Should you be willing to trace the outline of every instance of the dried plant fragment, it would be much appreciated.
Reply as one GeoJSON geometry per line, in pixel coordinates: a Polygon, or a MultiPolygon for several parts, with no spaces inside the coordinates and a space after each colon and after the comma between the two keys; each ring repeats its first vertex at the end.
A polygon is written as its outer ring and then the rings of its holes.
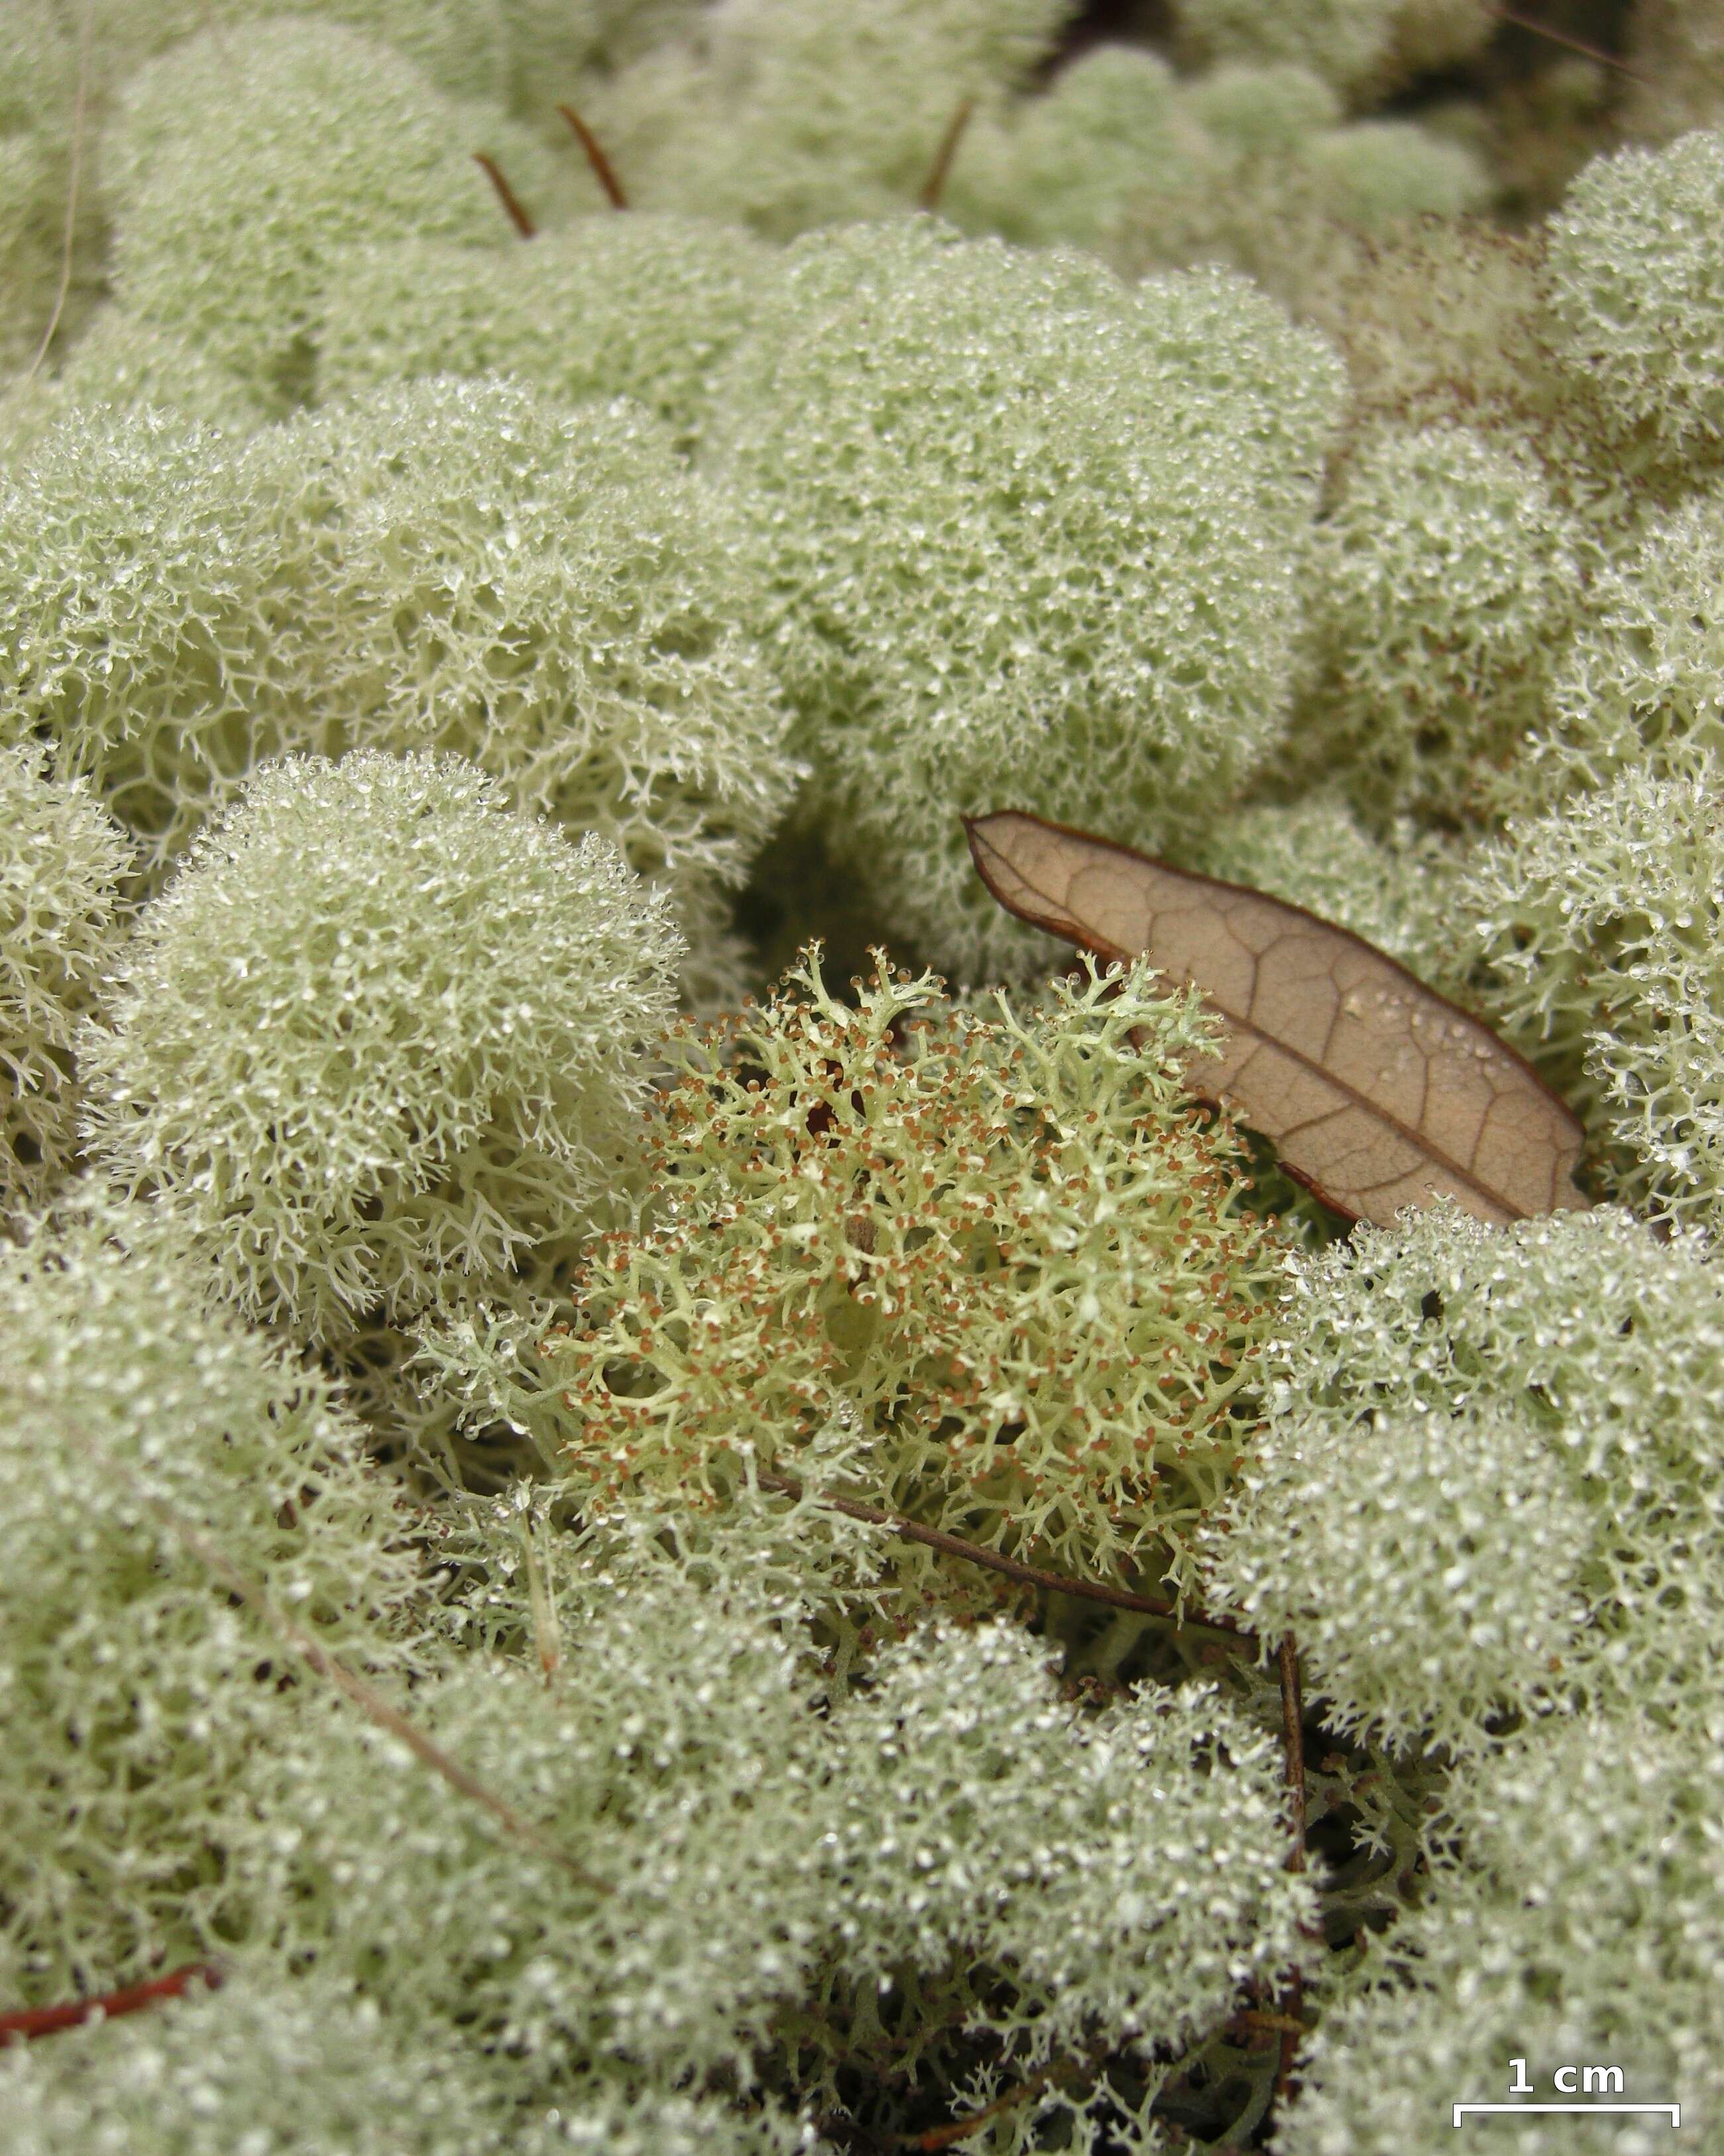
{"type": "Polygon", "coordinates": [[[178,1998],[198,1984],[209,1989],[219,1989],[224,1979],[220,1966],[211,1963],[194,1963],[151,1981],[64,2004],[0,2013],[0,2044],[33,2040],[80,2025],[98,2015],[106,2021],[138,2011],[160,2000],[178,1998]]]}
{"type": "Polygon", "coordinates": [[[1473,1215],[1495,1224],[1588,1204],[1571,1180],[1583,1137],[1579,1122],[1520,1058],[1490,1031],[1362,939],[1300,908],[1241,886],[1174,869],[1133,850],[1018,811],[966,819],[972,856],[987,887],[1007,910],[1105,958],[1146,956],[1172,981],[1196,987],[1230,1029],[1228,1053],[1189,1065],[1186,1081],[1201,1098],[1227,1105],[1278,1145],[1286,1170],[1337,1210],[1388,1225],[1398,1209],[1447,1194],[1473,1215]]]}

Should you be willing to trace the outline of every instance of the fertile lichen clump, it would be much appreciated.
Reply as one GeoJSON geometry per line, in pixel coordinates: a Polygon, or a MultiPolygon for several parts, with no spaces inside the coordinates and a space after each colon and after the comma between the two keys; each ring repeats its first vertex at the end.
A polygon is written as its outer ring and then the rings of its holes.
{"type": "Polygon", "coordinates": [[[1350,1243],[1296,1266],[1268,1382],[1272,1409],[1241,1495],[1203,1532],[1211,1601],[1240,1614],[1266,1639],[1294,1630],[1331,1721],[1401,1743],[1427,1737],[1462,1751],[1484,1743],[1501,1714],[1526,1717],[1594,1703],[1679,1715],[1724,1639],[1724,1481],[1713,1433],[1724,1401],[1724,1311],[1718,1280],[1691,1240],[1663,1244],[1624,1213],[1568,1214],[1497,1230],[1446,1209],[1408,1216],[1393,1231],[1357,1229],[1350,1243]]]}
{"type": "Polygon", "coordinates": [[[830,844],[861,871],[880,916],[942,963],[977,978],[1029,947],[976,885],[957,814],[1011,803],[1152,845],[1213,815],[1277,737],[1294,659],[1296,578],[1342,382],[1332,354],[1242,282],[1219,273],[1152,280],[1132,292],[1075,253],[1032,256],[954,237],[921,220],[798,242],[752,336],[739,347],[711,468],[738,491],[757,523],[772,596],[771,644],[800,721],[796,743],[815,768],[813,807],[830,844]]]}
{"type": "MultiPolygon", "coordinates": [[[[1554,2070],[1574,2061],[1608,2062],[1623,2076],[1615,2087],[1594,2083],[1587,2101],[1681,2099],[1684,2118],[1715,2117],[1724,2097],[1724,2026],[1715,1975],[1724,1946],[1724,1863],[1716,1829],[1716,1790],[1724,1764],[1715,1730],[1667,1732],[1629,1714],[1591,1717],[1521,1745],[1460,1777],[1447,1799],[1451,1847],[1439,1851],[1421,1904],[1364,1963],[1362,1984],[1326,2012],[1320,2033],[1301,2060],[1306,2086],[1275,2142],[1286,2156],[1331,2156],[1362,2148],[1435,2156],[1455,2146],[1451,2107],[1457,2100],[1501,2101],[1508,2061],[1526,2060],[1538,2097],[1549,2098],[1554,2070]]],[[[1521,2124],[1515,2146],[1539,2156],[1560,2156],[1588,2127],[1573,2117],[1521,2124]]],[[[1624,2151],[1655,2147],[1647,2128],[1616,2118],[1590,2145],[1624,2151]]]]}
{"type": "Polygon", "coordinates": [[[0,1858],[0,1979],[8,1997],[53,1998],[141,1976],[214,1946],[235,1903],[224,1851],[254,1830],[244,1784],[254,1754],[293,1717],[299,1676],[265,1626],[238,1605],[179,1530],[215,1545],[326,1646],[377,1670],[402,1665],[410,1641],[400,1625],[416,1575],[394,1495],[362,1462],[363,1433],[322,1379],[213,1306],[201,1270],[157,1217],[75,1191],[56,1215],[0,1252],[0,1432],[7,1497],[0,1580],[0,1703],[9,1738],[0,1760],[0,1806],[9,1824],[0,1858]]]}
{"type": "Polygon", "coordinates": [[[1547,305],[1558,358],[1616,434],[1646,439],[1665,459],[1685,465],[1715,459],[1724,437],[1724,362],[1715,326],[1724,304],[1724,131],[1689,134],[1660,152],[1632,148],[1593,162],[1579,175],[1549,230],[1547,305]]]}
{"type": "Polygon", "coordinates": [[[609,843],[592,836],[577,844],[511,809],[497,786],[456,757],[357,752],[341,762],[286,758],[262,772],[229,819],[201,834],[181,875],[145,916],[121,966],[111,1027],[85,1029],[91,1152],[131,1189],[155,1191],[193,1233],[228,1295],[249,1312],[287,1318],[316,1337],[338,1338],[374,1309],[393,1322],[456,1292],[464,1276],[483,1282],[505,1275],[515,1254],[578,1219],[603,1190],[641,1091],[635,1054],[667,1017],[680,944],[662,901],[643,891],[609,843]]]}
{"type": "Polygon", "coordinates": [[[1724,859],[1718,762],[1706,752],[1691,755],[1666,778],[1629,767],[1603,791],[1579,797],[1509,831],[1506,839],[1478,855],[1461,895],[1461,908],[1491,969],[1491,1008],[1558,1074],[1616,1147],[1615,1187],[1622,1196],[1717,1231],[1724,1222],[1724,859]]]}
{"type": "Polygon", "coordinates": [[[0,748],[0,1213],[11,1213],[44,1197],[75,1158],[78,1101],[73,1042],[77,1019],[96,1007],[105,972],[117,953],[121,936],[117,886],[131,856],[124,835],[91,797],[87,783],[53,778],[38,747],[0,748]]]}
{"type": "Polygon", "coordinates": [[[1322,671],[1310,698],[1311,730],[1355,762],[1354,790],[1376,812],[1412,809],[1457,819],[1489,812],[1493,768],[1509,762],[1541,713],[1575,609],[1578,569],[1569,531],[1534,461],[1468,429],[1436,426],[1410,434],[1385,429],[1360,448],[1344,469],[1337,498],[1322,523],[1313,572],[1311,623],[1322,671]]]}
{"type": "Polygon", "coordinates": [[[508,235],[484,177],[468,155],[462,114],[398,53],[346,28],[287,18],[259,26],[236,45],[213,31],[177,47],[136,76],[104,145],[104,166],[118,201],[113,260],[113,289],[126,309],[188,337],[278,409],[304,396],[314,334],[337,257],[351,245],[406,235],[501,244],[508,235]]]}
{"type": "Polygon", "coordinates": [[[1359,432],[1374,432],[1386,422],[1399,429],[1458,425],[1542,440],[1541,419],[1549,399],[1539,338],[1538,240],[1480,220],[1425,218],[1373,242],[1345,248],[1333,246],[1301,285],[1301,311],[1331,336],[1346,357],[1352,393],[1351,415],[1359,432]]]}
{"type": "Polygon", "coordinates": [[[473,249],[414,238],[362,251],[343,261],[318,332],[320,397],[430,374],[511,373],[571,403],[623,396],[657,413],[685,444],[698,439],[707,418],[716,371],[747,326],[774,257],[745,230],[711,219],[644,211],[619,218],[607,211],[515,249],[473,249]]]}
{"type": "Polygon", "coordinates": [[[873,1435],[864,1477],[877,1500],[985,1543],[1094,1574],[1133,1561],[1188,1577],[1183,1545],[1195,1515],[1227,1485],[1242,1441],[1234,1415],[1272,1273],[1265,1229],[1241,1209],[1236,1162],[1203,1132],[1180,1096],[1178,1070],[1208,1034],[1188,1003],[1157,997],[1147,976],[1056,987],[1046,1008],[1019,1014],[1005,998],[972,1012],[951,1008],[931,979],[876,978],[854,1010],[836,1003],[813,968],[798,973],[766,1008],[706,1037],[695,1071],[669,1096],[659,1137],[657,1224],[605,1242],[576,1286],[577,1322],[544,1343],[544,1374],[511,1409],[570,1488],[603,1493],[669,1485],[712,1497],[733,1489],[750,1462],[794,1476],[800,1450],[839,1413],[873,1435]]]}

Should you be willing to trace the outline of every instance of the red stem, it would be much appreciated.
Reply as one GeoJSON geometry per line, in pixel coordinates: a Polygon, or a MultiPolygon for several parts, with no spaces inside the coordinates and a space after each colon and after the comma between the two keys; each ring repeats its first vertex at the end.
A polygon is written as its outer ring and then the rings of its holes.
{"type": "Polygon", "coordinates": [[[28,2040],[78,2026],[99,2015],[109,2020],[143,2010],[160,2000],[182,1996],[199,1980],[208,1989],[218,1989],[223,1980],[222,1969],[214,1964],[192,1964],[159,1979],[76,2002],[0,2014],[0,2043],[28,2040]]]}

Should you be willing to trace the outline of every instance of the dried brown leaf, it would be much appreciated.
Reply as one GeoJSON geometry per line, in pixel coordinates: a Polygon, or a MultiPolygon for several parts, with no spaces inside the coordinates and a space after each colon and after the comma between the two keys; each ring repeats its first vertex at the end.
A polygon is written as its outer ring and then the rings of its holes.
{"type": "Polygon", "coordinates": [[[1172,867],[1129,849],[1020,812],[966,819],[972,856],[988,888],[1008,911],[1106,959],[1146,957],[1173,983],[1194,986],[1229,1029],[1224,1054],[1189,1067],[1186,1081],[1198,1097],[1228,1106],[1276,1144],[1287,1172],[1337,1210],[1384,1225],[1400,1208],[1449,1195],[1466,1211],[1496,1224],[1588,1204],[1571,1179],[1583,1142],[1580,1122],[1523,1060],[1486,1028],[1353,933],[1269,895],[1172,867]]]}

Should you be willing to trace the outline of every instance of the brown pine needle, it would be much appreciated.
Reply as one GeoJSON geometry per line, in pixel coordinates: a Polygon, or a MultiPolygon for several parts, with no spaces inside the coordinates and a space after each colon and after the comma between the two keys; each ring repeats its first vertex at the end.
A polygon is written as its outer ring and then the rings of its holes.
{"type": "Polygon", "coordinates": [[[1569,34],[1506,6],[1496,5],[1492,9],[1498,20],[1545,38],[1644,85],[1649,78],[1619,59],[1569,34]]]}
{"type": "Polygon", "coordinates": [[[485,172],[503,208],[522,239],[530,239],[535,236],[537,228],[530,213],[518,198],[497,163],[487,153],[475,152],[473,159],[485,172]]]}
{"type": "Polygon", "coordinates": [[[60,270],[56,295],[49,320],[23,378],[33,377],[45,357],[61,321],[71,282],[81,175],[95,0],[86,0],[81,15],[74,116],[60,270]]]}
{"type": "MultiPolygon", "coordinates": [[[[1175,1604],[1099,1583],[1069,1578],[859,1501],[822,1491],[817,1501],[836,1512],[870,1524],[885,1527],[902,1537],[995,1571],[1021,1584],[1106,1604],[1117,1608],[1220,1631],[1238,1640],[1242,1648],[1255,1649],[1256,1636],[1229,1620],[1196,1612],[1183,1613],[1175,1604]]],[[[803,1495],[802,1486],[788,1477],[762,1474],[756,1478],[761,1488],[799,1498],[803,1495]]]]}
{"type": "Polygon", "coordinates": [[[620,211],[629,208],[629,199],[615,171],[598,140],[577,111],[569,105],[559,103],[556,108],[577,137],[593,172],[613,208],[620,211]]]}
{"type": "Polygon", "coordinates": [[[928,174],[918,198],[919,206],[926,212],[933,213],[937,209],[960,144],[974,111],[974,99],[964,98],[957,106],[944,133],[928,174]]]}

